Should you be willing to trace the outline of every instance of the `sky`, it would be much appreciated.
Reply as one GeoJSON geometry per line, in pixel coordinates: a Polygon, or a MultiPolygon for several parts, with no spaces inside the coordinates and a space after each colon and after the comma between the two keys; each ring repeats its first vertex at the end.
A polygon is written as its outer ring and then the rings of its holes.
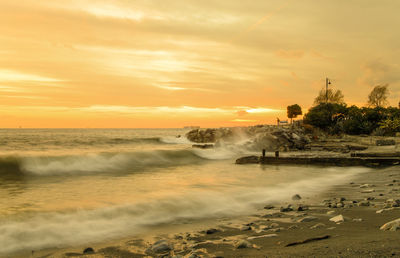
{"type": "Polygon", "coordinates": [[[305,113],[313,104],[313,100],[325,85],[325,78],[329,77],[332,82],[330,86],[343,92],[347,104],[366,105],[368,95],[374,86],[389,83],[389,103],[396,107],[400,99],[400,47],[399,19],[400,0],[254,0],[246,2],[239,0],[60,0],[0,0],[0,128],[141,128],[178,127],[194,125],[203,127],[240,126],[275,123],[277,117],[286,120],[286,106],[299,103],[305,113]]]}

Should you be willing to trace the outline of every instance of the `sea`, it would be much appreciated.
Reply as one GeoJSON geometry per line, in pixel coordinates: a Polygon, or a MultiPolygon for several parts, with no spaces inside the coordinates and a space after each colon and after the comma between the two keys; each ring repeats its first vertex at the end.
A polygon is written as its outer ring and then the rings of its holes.
{"type": "Polygon", "coordinates": [[[197,149],[184,137],[189,129],[0,129],[0,256],[26,251],[66,247],[114,240],[145,232],[148,228],[153,226],[225,217],[233,217],[251,214],[265,205],[290,201],[291,196],[298,194],[311,198],[317,196],[337,184],[347,182],[353,177],[368,170],[363,168],[344,168],[309,166],[236,165],[235,159],[245,155],[258,154],[242,148],[243,139],[234,144],[221,144],[213,149],[197,149]]]}

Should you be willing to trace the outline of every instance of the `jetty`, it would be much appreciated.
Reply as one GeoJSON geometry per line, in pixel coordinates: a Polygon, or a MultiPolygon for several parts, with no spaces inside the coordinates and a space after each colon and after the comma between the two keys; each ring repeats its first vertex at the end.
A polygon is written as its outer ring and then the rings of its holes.
{"type": "Polygon", "coordinates": [[[291,156],[281,157],[277,156],[273,157],[267,156],[246,156],[248,157],[243,157],[236,160],[236,164],[252,164],[275,165],[315,165],[338,166],[344,167],[353,166],[380,167],[400,165],[400,157],[354,157],[350,156],[334,157],[320,157],[316,156],[312,157],[308,156],[291,156]]]}

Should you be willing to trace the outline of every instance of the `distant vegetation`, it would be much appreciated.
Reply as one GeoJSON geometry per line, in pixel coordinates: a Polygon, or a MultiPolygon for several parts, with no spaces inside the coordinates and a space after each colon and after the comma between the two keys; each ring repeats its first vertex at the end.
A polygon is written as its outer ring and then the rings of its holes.
{"type": "Polygon", "coordinates": [[[297,104],[293,104],[295,105],[291,105],[287,107],[287,117],[291,119],[291,123],[293,122],[293,118],[295,118],[299,115],[302,115],[302,111],[301,107],[297,104]]]}
{"type": "Polygon", "coordinates": [[[389,94],[388,85],[378,85],[373,89],[368,97],[368,107],[347,106],[343,100],[343,96],[339,90],[334,94],[328,92],[328,96],[342,95],[337,98],[328,98],[328,102],[323,101],[323,92],[319,94],[315,101],[316,105],[310,109],[308,113],[304,115],[304,123],[322,129],[331,134],[340,134],[342,133],[354,135],[364,134],[383,135],[390,136],[400,131],[400,109],[396,107],[386,107],[388,103],[387,98],[389,94]]]}

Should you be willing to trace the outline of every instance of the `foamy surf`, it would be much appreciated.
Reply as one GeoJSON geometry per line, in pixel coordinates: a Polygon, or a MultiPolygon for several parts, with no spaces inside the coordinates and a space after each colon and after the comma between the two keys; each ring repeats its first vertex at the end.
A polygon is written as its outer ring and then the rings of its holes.
{"type": "MultiPolygon", "coordinates": [[[[210,189],[197,189],[193,188],[184,193],[175,193],[171,195],[135,203],[87,210],[80,210],[60,212],[49,212],[23,216],[18,219],[9,219],[0,223],[0,253],[5,254],[23,250],[37,250],[46,248],[70,246],[103,241],[136,234],[142,232],[149,226],[187,219],[200,219],[223,216],[234,216],[252,214],[260,204],[271,203],[281,203],[289,200],[293,194],[300,194],[305,197],[311,197],[335,185],[350,181],[353,177],[371,170],[364,168],[353,168],[345,169],[329,168],[323,174],[307,173],[303,174],[306,178],[288,182],[284,182],[266,187],[246,185],[234,187],[228,187],[221,191],[217,191],[210,189]]],[[[296,173],[302,173],[301,169],[296,173]]]]}

